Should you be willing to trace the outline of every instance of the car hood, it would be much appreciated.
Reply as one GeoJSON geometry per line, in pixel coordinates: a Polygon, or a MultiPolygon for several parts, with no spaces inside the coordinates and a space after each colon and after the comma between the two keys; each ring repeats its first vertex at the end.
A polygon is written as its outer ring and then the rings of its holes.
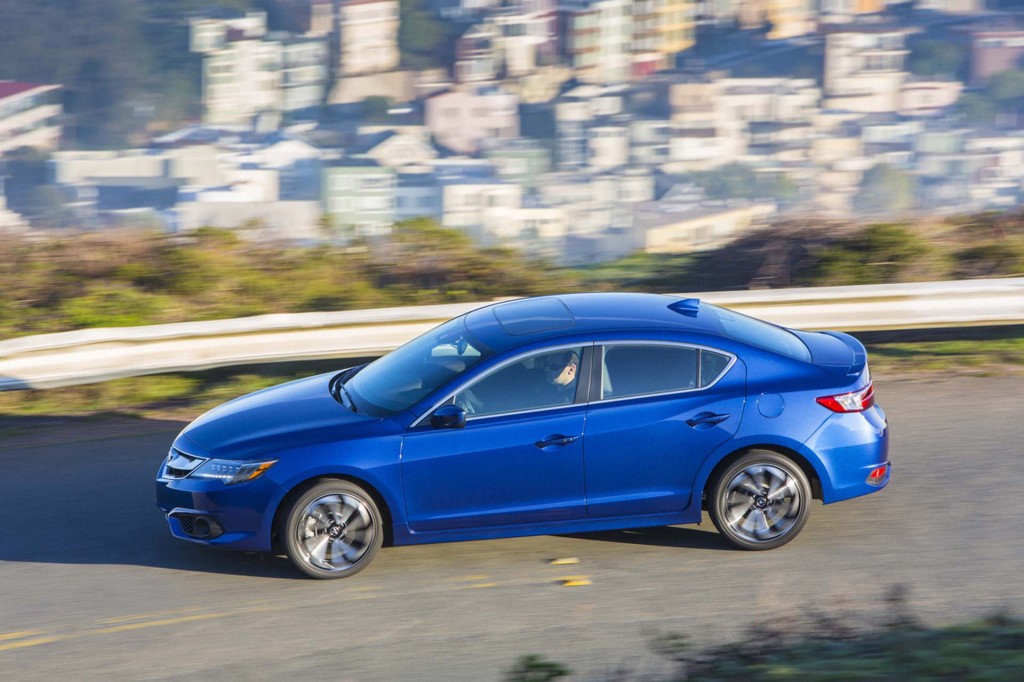
{"type": "Polygon", "coordinates": [[[336,372],[294,381],[249,394],[219,406],[200,416],[182,431],[175,443],[175,447],[196,454],[237,459],[324,442],[351,438],[380,420],[375,417],[354,413],[330,396],[329,381],[336,372]]]}

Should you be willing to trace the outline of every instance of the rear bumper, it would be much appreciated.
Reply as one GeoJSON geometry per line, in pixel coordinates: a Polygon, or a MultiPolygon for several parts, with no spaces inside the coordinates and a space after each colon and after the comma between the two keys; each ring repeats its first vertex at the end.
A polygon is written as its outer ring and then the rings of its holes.
{"type": "Polygon", "coordinates": [[[807,442],[805,446],[815,454],[825,470],[821,480],[823,502],[828,504],[876,492],[888,484],[891,474],[891,466],[889,458],[889,430],[884,411],[877,405],[859,413],[835,414],[829,417],[807,442]],[[867,482],[873,471],[882,466],[886,466],[885,477],[867,482]]]}

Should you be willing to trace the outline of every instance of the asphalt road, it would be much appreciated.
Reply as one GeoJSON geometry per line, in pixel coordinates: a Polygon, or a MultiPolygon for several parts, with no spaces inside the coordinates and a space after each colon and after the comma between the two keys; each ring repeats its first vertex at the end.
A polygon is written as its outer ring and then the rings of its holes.
{"type": "Polygon", "coordinates": [[[583,679],[606,679],[619,668],[649,673],[668,670],[646,647],[656,632],[681,632],[701,643],[723,642],[759,621],[789,624],[811,608],[881,616],[883,596],[894,585],[907,585],[911,609],[926,622],[950,622],[1001,610],[1024,613],[1024,504],[1017,488],[1024,480],[1024,377],[877,382],[878,395],[892,425],[893,482],[881,493],[826,507],[816,503],[807,527],[794,543],[772,552],[749,553],[728,549],[708,521],[699,526],[384,549],[368,570],[349,580],[323,582],[300,578],[283,558],[216,552],[171,539],[153,502],[152,478],[181,422],[0,419],[0,680],[104,679],[275,680],[303,677],[337,680],[498,680],[520,655],[535,653],[568,665],[583,679]],[[564,586],[560,578],[583,577],[590,585],[564,586]],[[548,561],[570,556],[580,563],[557,567],[548,561]]]}

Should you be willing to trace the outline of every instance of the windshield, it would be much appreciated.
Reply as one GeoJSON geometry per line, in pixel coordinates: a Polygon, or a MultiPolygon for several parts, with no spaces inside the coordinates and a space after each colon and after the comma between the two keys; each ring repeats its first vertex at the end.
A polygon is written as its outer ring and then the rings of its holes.
{"type": "Polygon", "coordinates": [[[464,318],[460,317],[445,323],[420,336],[368,365],[344,383],[358,410],[372,413],[393,414],[408,408],[422,398],[461,374],[493,353],[470,338],[464,324],[464,318]]]}

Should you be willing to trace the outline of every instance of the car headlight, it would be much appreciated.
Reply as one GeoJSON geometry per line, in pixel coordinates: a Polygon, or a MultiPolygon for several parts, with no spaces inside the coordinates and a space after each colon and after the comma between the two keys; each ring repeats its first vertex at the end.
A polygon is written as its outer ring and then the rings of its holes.
{"type": "Polygon", "coordinates": [[[221,480],[226,486],[257,479],[279,460],[273,460],[258,462],[241,462],[228,460],[210,459],[191,472],[191,478],[221,480]]]}

